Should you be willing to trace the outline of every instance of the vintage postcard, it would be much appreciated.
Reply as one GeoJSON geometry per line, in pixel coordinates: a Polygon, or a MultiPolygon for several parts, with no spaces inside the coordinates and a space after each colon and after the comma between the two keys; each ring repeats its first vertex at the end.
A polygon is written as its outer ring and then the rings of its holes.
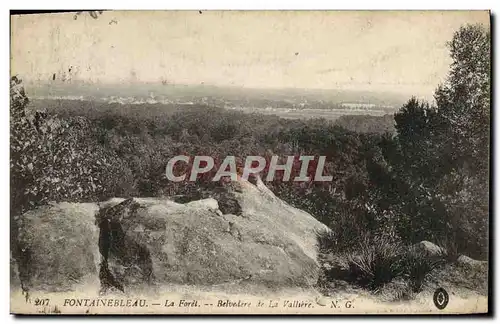
{"type": "Polygon", "coordinates": [[[86,11],[73,13],[11,14],[10,135],[10,313],[23,314],[466,314],[489,313],[490,51],[490,11],[86,11]]]}

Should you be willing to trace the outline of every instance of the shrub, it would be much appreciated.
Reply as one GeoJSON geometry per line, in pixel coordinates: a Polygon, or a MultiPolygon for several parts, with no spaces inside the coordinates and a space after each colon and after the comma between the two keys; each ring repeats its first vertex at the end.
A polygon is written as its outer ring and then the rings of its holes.
{"type": "Polygon", "coordinates": [[[322,263],[322,273],[318,284],[322,287],[328,287],[328,282],[334,282],[341,280],[352,283],[371,292],[383,295],[385,299],[396,300],[406,298],[410,298],[422,290],[423,285],[430,277],[431,273],[443,265],[445,260],[441,257],[430,257],[421,253],[417,253],[401,242],[387,235],[364,235],[360,242],[347,251],[336,250],[338,238],[333,231],[324,231],[317,234],[319,252],[323,255],[330,255],[322,263]]]}
{"type": "Polygon", "coordinates": [[[373,239],[368,238],[363,239],[359,245],[357,251],[348,255],[349,275],[349,280],[372,291],[376,291],[385,284],[390,282],[395,278],[403,274],[403,250],[401,245],[390,241],[381,237],[374,237],[373,239]]]}
{"type": "Polygon", "coordinates": [[[431,257],[425,254],[421,253],[416,253],[412,251],[408,251],[403,255],[403,259],[401,263],[403,270],[404,277],[409,283],[409,287],[413,293],[421,292],[425,281],[429,279],[430,274],[436,269],[442,266],[445,262],[444,258],[440,257],[431,257]]]}
{"type": "Polygon", "coordinates": [[[12,193],[11,197],[12,213],[17,214],[34,207],[52,201],[87,201],[104,199],[117,193],[125,195],[128,187],[127,183],[132,181],[130,170],[120,161],[99,145],[93,135],[93,128],[91,122],[85,117],[74,117],[63,119],[37,111],[28,110],[27,106],[29,101],[24,92],[19,79],[13,77],[11,81],[11,130],[10,157],[11,187],[12,193]]]}

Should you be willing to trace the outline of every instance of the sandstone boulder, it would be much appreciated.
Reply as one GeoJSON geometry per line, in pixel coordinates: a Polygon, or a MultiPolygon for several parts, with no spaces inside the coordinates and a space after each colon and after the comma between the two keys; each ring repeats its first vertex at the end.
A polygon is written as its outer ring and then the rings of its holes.
{"type": "Polygon", "coordinates": [[[240,180],[231,195],[230,208],[218,197],[180,204],[167,199],[155,198],[114,198],[99,204],[59,203],[37,209],[23,215],[19,241],[25,252],[19,263],[21,280],[33,289],[58,290],[71,290],[86,280],[97,280],[102,291],[117,289],[125,292],[138,289],[150,289],[173,283],[178,284],[207,285],[250,283],[262,284],[269,287],[290,286],[310,286],[316,283],[319,271],[317,259],[316,232],[329,229],[308,213],[292,207],[280,200],[259,179],[256,185],[240,180]]]}
{"type": "Polygon", "coordinates": [[[447,253],[445,249],[431,242],[427,241],[421,241],[413,246],[413,251],[420,254],[431,257],[436,257],[445,256],[447,253]]]}
{"type": "Polygon", "coordinates": [[[95,224],[95,215],[98,210],[97,204],[85,203],[59,203],[42,207],[24,214],[21,218],[19,229],[18,242],[20,254],[16,262],[20,279],[25,289],[31,290],[68,291],[74,289],[75,285],[86,283],[90,281],[98,282],[98,269],[100,257],[98,247],[98,238],[99,230],[95,224]]]}
{"type": "Polygon", "coordinates": [[[458,264],[468,266],[473,268],[486,267],[488,266],[488,262],[486,261],[482,261],[476,260],[464,255],[460,255],[457,260],[457,262],[458,264]]]}
{"type": "Polygon", "coordinates": [[[122,290],[140,288],[146,285],[174,283],[204,285],[245,282],[250,283],[261,283],[271,286],[311,286],[316,282],[318,274],[318,264],[316,260],[316,231],[327,230],[325,226],[306,213],[290,206],[279,199],[260,182],[255,185],[242,181],[234,195],[241,207],[242,215],[222,214],[216,200],[210,199],[181,204],[168,200],[135,198],[125,200],[100,212],[101,230],[109,233],[105,235],[106,244],[105,259],[108,285],[122,290]]]}

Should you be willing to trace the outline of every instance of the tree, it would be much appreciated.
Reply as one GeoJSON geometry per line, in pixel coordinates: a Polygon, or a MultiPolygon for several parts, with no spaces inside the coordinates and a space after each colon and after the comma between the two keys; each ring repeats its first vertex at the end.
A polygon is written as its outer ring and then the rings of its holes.
{"type": "Polygon", "coordinates": [[[490,51],[491,35],[482,25],[466,25],[455,33],[452,41],[448,43],[451,57],[453,61],[450,67],[450,71],[447,81],[438,87],[435,97],[439,111],[448,124],[451,137],[449,142],[453,144],[450,148],[459,154],[462,166],[472,173],[481,173],[482,178],[488,174],[490,120],[490,51]]]}
{"type": "Polygon", "coordinates": [[[448,125],[448,141],[443,146],[447,151],[448,155],[454,155],[456,164],[440,185],[446,199],[442,199],[449,210],[455,210],[455,222],[460,224],[459,228],[468,238],[476,238],[470,248],[481,249],[485,255],[487,244],[487,239],[489,208],[489,168],[490,134],[491,59],[490,55],[491,41],[490,31],[485,29],[481,24],[463,26],[457,31],[449,44],[452,61],[449,76],[446,82],[437,89],[435,96],[439,112],[448,125]],[[457,193],[453,195],[449,194],[450,187],[457,193]],[[461,217],[456,216],[461,213],[461,217]]]}
{"type": "MultiPolygon", "coordinates": [[[[461,251],[480,257],[485,257],[487,249],[489,155],[490,77],[490,33],[479,25],[468,25],[460,28],[448,44],[452,61],[448,78],[435,92],[436,107],[412,98],[395,115],[397,135],[393,138],[384,138],[380,145],[389,167],[383,170],[393,180],[391,185],[378,182],[385,189],[387,200],[391,197],[391,188],[397,188],[401,202],[392,205],[392,210],[399,210],[402,218],[409,219],[410,229],[406,236],[414,240],[425,239],[456,241],[461,251]]],[[[372,178],[376,179],[376,174],[372,170],[372,178]]],[[[380,170],[375,172],[381,174],[380,170]]]]}

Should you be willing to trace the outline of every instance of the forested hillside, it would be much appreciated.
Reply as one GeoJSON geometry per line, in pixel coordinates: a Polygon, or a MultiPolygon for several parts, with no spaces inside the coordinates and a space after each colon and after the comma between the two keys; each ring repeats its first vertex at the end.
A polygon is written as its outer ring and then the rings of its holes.
{"type": "Polygon", "coordinates": [[[429,240],[440,244],[451,251],[485,259],[487,255],[489,203],[489,148],[490,88],[489,33],[479,26],[466,26],[459,30],[450,43],[452,63],[448,80],[436,90],[436,106],[411,98],[394,116],[394,132],[391,125],[392,116],[380,120],[382,127],[360,126],[357,117],[345,117],[336,122],[314,119],[305,121],[228,111],[221,108],[202,106],[163,109],[162,105],[140,106],[126,110],[116,107],[94,107],[91,102],[72,101],[73,107],[63,101],[57,111],[48,109],[46,114],[29,107],[29,99],[16,76],[11,81],[11,208],[14,226],[23,220],[18,217],[23,211],[51,201],[101,201],[109,197],[190,196],[198,198],[208,196],[213,188],[227,186],[227,181],[213,182],[201,177],[197,182],[169,182],[165,176],[166,162],[175,155],[210,155],[218,162],[228,155],[234,155],[243,160],[248,156],[322,155],[327,157],[326,174],[333,176],[333,182],[285,182],[277,180],[265,184],[278,196],[293,205],[310,213],[332,229],[335,234],[327,243],[339,251],[357,249],[361,242],[377,242],[382,237],[397,245],[429,240]]]}

